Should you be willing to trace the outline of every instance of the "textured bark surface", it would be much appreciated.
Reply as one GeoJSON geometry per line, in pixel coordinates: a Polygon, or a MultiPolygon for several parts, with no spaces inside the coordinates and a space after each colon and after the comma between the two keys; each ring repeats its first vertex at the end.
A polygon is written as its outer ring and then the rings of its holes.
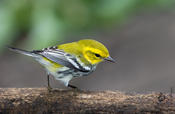
{"type": "Polygon", "coordinates": [[[0,114],[9,113],[16,113],[20,114],[27,113],[36,114],[34,113],[40,114],[45,113],[43,114],[50,113],[127,113],[175,113],[175,101],[174,97],[169,95],[160,93],[140,94],[127,94],[117,91],[89,91],[67,90],[54,90],[50,92],[48,92],[46,88],[0,88],[0,114]]]}

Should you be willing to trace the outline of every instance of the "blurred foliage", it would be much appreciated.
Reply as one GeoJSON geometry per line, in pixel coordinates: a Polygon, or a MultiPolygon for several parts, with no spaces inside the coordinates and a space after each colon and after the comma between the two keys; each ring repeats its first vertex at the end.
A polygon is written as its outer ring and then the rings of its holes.
{"type": "Polygon", "coordinates": [[[174,0],[1,0],[0,3],[0,46],[1,52],[5,45],[16,45],[21,42],[27,46],[31,48],[41,48],[45,47],[49,45],[53,45],[53,43],[63,40],[66,34],[76,33],[78,31],[86,30],[103,29],[107,29],[119,23],[135,12],[137,12],[141,9],[146,9],[163,8],[169,8],[173,6],[175,2],[174,0]]]}

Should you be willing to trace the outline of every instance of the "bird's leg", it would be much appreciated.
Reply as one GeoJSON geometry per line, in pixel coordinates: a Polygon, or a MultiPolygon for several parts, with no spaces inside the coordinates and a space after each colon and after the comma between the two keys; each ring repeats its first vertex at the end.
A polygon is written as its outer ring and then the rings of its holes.
{"type": "Polygon", "coordinates": [[[69,87],[73,89],[79,89],[77,87],[70,84],[68,84],[68,88],[69,87]]]}
{"type": "Polygon", "coordinates": [[[50,82],[50,78],[48,73],[47,76],[48,87],[47,87],[50,92],[52,88],[51,89],[50,82]]]}

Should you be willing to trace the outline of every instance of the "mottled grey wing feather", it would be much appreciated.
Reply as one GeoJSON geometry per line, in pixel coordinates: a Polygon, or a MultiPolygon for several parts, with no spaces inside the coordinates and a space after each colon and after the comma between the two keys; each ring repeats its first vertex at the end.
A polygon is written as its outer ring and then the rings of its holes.
{"type": "Polygon", "coordinates": [[[41,55],[56,63],[60,64],[69,68],[84,72],[89,72],[89,70],[84,69],[77,61],[75,57],[74,56],[67,53],[62,50],[57,50],[59,49],[53,50],[52,50],[48,49],[50,50],[45,50],[39,53],[41,55]]]}

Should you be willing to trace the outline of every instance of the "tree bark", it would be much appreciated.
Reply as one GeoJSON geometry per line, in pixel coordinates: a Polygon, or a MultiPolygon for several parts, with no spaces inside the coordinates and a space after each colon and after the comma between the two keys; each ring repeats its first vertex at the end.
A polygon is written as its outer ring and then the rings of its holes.
{"type": "Polygon", "coordinates": [[[175,101],[174,97],[167,94],[160,93],[140,94],[127,94],[117,91],[90,91],[68,90],[60,90],[56,89],[49,92],[46,88],[0,88],[0,113],[4,114],[15,113],[21,114],[25,113],[32,114],[41,114],[54,113],[52,114],[59,113],[126,113],[124,114],[131,113],[167,113],[175,113],[175,101]]]}

